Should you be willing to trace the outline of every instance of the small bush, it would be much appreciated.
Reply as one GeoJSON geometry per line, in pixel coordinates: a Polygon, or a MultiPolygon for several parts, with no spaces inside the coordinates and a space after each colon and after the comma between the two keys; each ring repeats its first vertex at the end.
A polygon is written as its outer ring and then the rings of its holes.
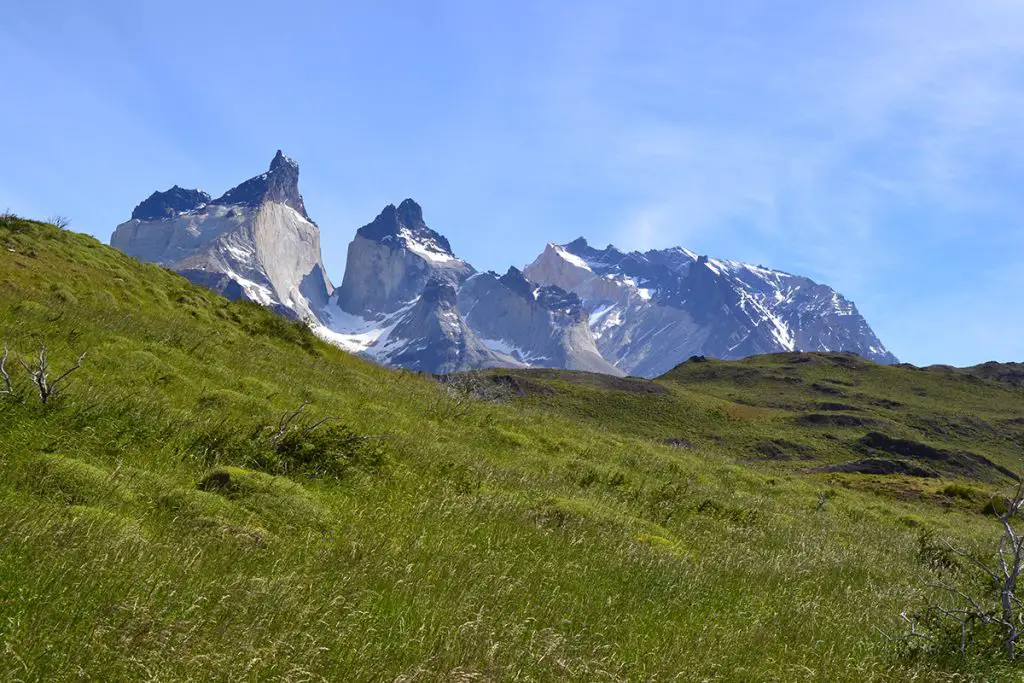
{"type": "Polygon", "coordinates": [[[930,529],[925,529],[918,534],[918,558],[921,563],[933,570],[947,569],[952,570],[958,570],[962,567],[956,554],[949,546],[939,542],[936,538],[934,530],[930,529]]]}
{"type": "Polygon", "coordinates": [[[269,448],[255,449],[249,460],[249,465],[259,470],[276,474],[300,474],[312,477],[342,478],[349,469],[355,467],[367,472],[376,472],[381,468],[385,460],[382,442],[379,438],[361,436],[342,424],[309,431],[298,429],[288,432],[269,448]]]}
{"type": "Polygon", "coordinates": [[[275,427],[259,426],[250,430],[222,421],[202,427],[186,444],[185,449],[188,456],[208,467],[219,465],[236,465],[275,475],[299,475],[308,477],[341,479],[353,468],[370,473],[378,473],[386,464],[385,442],[382,438],[361,435],[344,425],[323,423],[318,425],[299,424],[282,431],[275,427]]]}
{"type": "Polygon", "coordinates": [[[45,222],[46,222],[60,229],[67,229],[71,226],[71,221],[68,217],[54,214],[47,218],[45,222]]]}
{"type": "Polygon", "coordinates": [[[702,501],[695,507],[697,513],[730,521],[741,526],[749,526],[755,524],[759,517],[759,511],[717,501],[709,498],[702,501]]]}
{"type": "Polygon", "coordinates": [[[941,493],[947,497],[960,499],[968,501],[972,501],[977,500],[980,496],[980,491],[973,487],[961,484],[949,484],[942,489],[941,493]]]}

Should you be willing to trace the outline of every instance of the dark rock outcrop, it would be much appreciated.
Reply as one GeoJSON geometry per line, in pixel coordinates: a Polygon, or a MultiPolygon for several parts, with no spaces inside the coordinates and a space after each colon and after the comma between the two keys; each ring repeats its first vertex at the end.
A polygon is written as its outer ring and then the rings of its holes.
{"type": "Polygon", "coordinates": [[[155,192],[135,207],[131,215],[131,219],[144,220],[158,220],[172,218],[179,214],[200,208],[211,201],[210,195],[202,190],[181,188],[176,185],[164,192],[155,192]]]}

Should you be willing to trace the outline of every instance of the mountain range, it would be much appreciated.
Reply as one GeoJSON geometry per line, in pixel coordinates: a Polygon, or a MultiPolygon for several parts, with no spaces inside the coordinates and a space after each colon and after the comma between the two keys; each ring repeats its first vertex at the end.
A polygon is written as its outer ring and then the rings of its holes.
{"type": "Polygon", "coordinates": [[[680,248],[625,253],[610,245],[598,250],[581,237],[564,245],[551,244],[526,268],[510,267],[504,274],[480,271],[456,255],[446,237],[427,226],[420,206],[411,199],[387,206],[369,223],[358,229],[349,247],[342,285],[334,288],[323,265],[318,225],[308,216],[298,187],[299,165],[278,150],[267,170],[214,199],[205,191],[174,187],[146,198],[112,234],[111,245],[141,260],[160,264],[231,298],[252,300],[293,318],[306,320],[319,336],[345,349],[384,364],[437,374],[488,367],[548,367],[621,375],[657,377],[693,355],[730,359],[783,351],[848,351],[880,363],[897,363],[852,303],[833,289],[808,278],[750,264],[711,258],[680,248]]]}

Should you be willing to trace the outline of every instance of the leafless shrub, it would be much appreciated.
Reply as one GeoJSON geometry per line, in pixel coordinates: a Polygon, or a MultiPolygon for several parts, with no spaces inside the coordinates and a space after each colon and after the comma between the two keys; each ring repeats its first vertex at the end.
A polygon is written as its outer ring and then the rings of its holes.
{"type": "Polygon", "coordinates": [[[316,422],[309,424],[295,421],[310,403],[304,400],[301,405],[293,411],[287,412],[283,414],[276,429],[271,429],[267,440],[273,445],[278,445],[291,431],[300,435],[309,434],[327,422],[333,420],[338,419],[333,416],[326,416],[316,422]]]}
{"type": "Polygon", "coordinates": [[[901,617],[911,628],[904,638],[928,641],[934,647],[941,647],[943,627],[953,627],[960,655],[966,656],[968,643],[972,636],[987,632],[998,637],[998,641],[1010,660],[1015,659],[1017,642],[1024,631],[1024,602],[1017,594],[1018,582],[1024,569],[1024,535],[1013,525],[1024,506],[1024,478],[1011,494],[996,494],[985,508],[998,517],[1001,529],[996,548],[987,562],[946,542],[945,546],[951,555],[963,559],[963,567],[952,573],[957,583],[929,581],[924,585],[941,591],[948,599],[941,604],[931,604],[916,614],[901,613],[901,617]],[[973,578],[979,578],[986,590],[971,592],[973,578]]]}
{"type": "Polygon", "coordinates": [[[80,369],[86,354],[81,354],[74,365],[55,378],[51,380],[50,375],[49,361],[46,347],[44,343],[40,349],[38,360],[33,361],[31,365],[22,360],[18,360],[31,378],[33,384],[38,391],[41,403],[45,405],[62,392],[65,387],[60,386],[71,374],[80,369]]]}
{"type": "Polygon", "coordinates": [[[66,229],[72,224],[69,218],[65,216],[56,214],[47,218],[46,222],[51,224],[60,229],[66,229]]]}

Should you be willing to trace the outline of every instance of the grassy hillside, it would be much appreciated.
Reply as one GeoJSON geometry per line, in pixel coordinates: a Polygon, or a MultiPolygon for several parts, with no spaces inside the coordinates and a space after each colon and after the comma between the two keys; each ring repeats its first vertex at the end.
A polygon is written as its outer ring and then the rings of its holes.
{"type": "Polygon", "coordinates": [[[988,492],[1010,481],[1000,469],[1020,466],[1024,390],[1010,382],[936,370],[881,368],[838,355],[794,355],[731,363],[687,363],[657,382],[548,371],[487,373],[445,385],[410,373],[379,368],[322,343],[303,328],[249,304],[230,303],[156,266],[140,264],[89,238],[37,222],[0,219],[0,339],[25,361],[44,343],[57,373],[87,354],[63,395],[42,407],[20,366],[7,362],[19,394],[0,400],[0,678],[34,680],[230,679],[235,680],[988,680],[1019,675],[1000,659],[973,649],[968,660],[906,648],[880,635],[901,631],[899,613],[928,597],[935,536],[980,548],[998,532],[981,510],[988,492]],[[823,470],[865,459],[916,464],[929,476],[875,475],[823,470]],[[479,399],[463,399],[467,382],[479,399]]]}

